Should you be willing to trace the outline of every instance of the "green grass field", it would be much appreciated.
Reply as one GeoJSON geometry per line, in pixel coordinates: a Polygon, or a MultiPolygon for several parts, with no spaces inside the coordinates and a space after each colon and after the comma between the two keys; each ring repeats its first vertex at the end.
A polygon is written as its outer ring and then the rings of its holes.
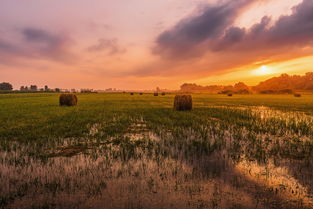
{"type": "Polygon", "coordinates": [[[179,112],[173,110],[174,95],[156,96],[149,94],[140,95],[118,94],[78,94],[78,105],[74,107],[59,107],[58,102],[59,95],[53,93],[37,94],[0,94],[0,186],[0,208],[149,208],[313,208],[312,156],[313,152],[313,95],[307,95],[297,98],[292,95],[236,95],[229,97],[221,95],[193,94],[193,111],[179,112]]]}
{"type": "MultiPolygon", "coordinates": [[[[23,141],[31,141],[52,139],[58,137],[81,137],[89,131],[89,126],[95,123],[110,123],[116,116],[120,120],[107,130],[106,134],[113,135],[124,131],[132,120],[137,120],[142,117],[147,123],[156,126],[162,126],[166,124],[172,126],[178,126],[182,125],[186,127],[201,123],[208,120],[212,117],[227,121],[231,119],[228,114],[232,113],[219,108],[219,106],[228,107],[246,107],[263,106],[278,109],[284,111],[300,111],[309,115],[313,114],[313,95],[306,95],[301,98],[295,98],[289,95],[237,95],[230,98],[223,95],[207,95],[203,94],[193,95],[194,106],[194,110],[190,112],[179,113],[172,110],[173,102],[173,95],[154,97],[150,94],[130,96],[129,94],[85,94],[79,95],[79,105],[76,107],[59,107],[58,102],[58,94],[17,94],[11,95],[0,95],[0,124],[1,122],[0,132],[1,140],[5,139],[23,141]]],[[[243,114],[246,112],[235,111],[231,117],[238,117],[234,114],[243,114]]],[[[248,117],[246,120],[240,122],[251,123],[248,117]]],[[[238,122],[234,120],[233,123],[238,122]]]]}

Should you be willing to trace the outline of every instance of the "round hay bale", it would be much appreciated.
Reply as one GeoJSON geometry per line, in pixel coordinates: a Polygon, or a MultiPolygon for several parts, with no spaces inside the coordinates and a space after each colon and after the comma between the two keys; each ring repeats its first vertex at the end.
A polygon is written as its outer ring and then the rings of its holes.
{"type": "Polygon", "coordinates": [[[176,95],[174,99],[174,110],[181,111],[185,111],[192,110],[192,96],[190,95],[176,95]]]}
{"type": "Polygon", "coordinates": [[[139,95],[143,95],[143,93],[139,93],[139,95]]]}
{"type": "Polygon", "coordinates": [[[228,93],[227,96],[232,97],[234,95],[232,93],[228,93]]]}
{"type": "Polygon", "coordinates": [[[166,95],[165,92],[161,92],[163,93],[160,95],[165,96],[166,95]]]}
{"type": "Polygon", "coordinates": [[[130,93],[130,95],[134,95],[134,93],[130,93]]]}
{"type": "Polygon", "coordinates": [[[294,97],[301,97],[302,95],[298,93],[296,93],[295,92],[294,97]]]}
{"type": "Polygon", "coordinates": [[[158,96],[158,93],[154,93],[154,96],[158,96]]]}
{"type": "Polygon", "coordinates": [[[74,94],[68,93],[66,94],[61,94],[59,98],[59,102],[60,106],[73,106],[77,105],[77,96],[74,94]]]}

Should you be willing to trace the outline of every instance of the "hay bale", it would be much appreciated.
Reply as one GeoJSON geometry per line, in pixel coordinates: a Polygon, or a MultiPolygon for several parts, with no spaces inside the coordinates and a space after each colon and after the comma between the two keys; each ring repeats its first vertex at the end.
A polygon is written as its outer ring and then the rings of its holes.
{"type": "Polygon", "coordinates": [[[165,96],[166,95],[165,92],[161,92],[163,93],[160,95],[165,96]]]}
{"type": "Polygon", "coordinates": [[[59,98],[59,102],[60,106],[73,106],[77,105],[77,96],[75,94],[67,93],[65,94],[61,94],[59,98]]]}
{"type": "Polygon", "coordinates": [[[134,93],[130,93],[130,95],[134,95],[134,93]]]}
{"type": "Polygon", "coordinates": [[[143,95],[143,93],[139,93],[139,95],[143,95]]]}
{"type": "Polygon", "coordinates": [[[296,93],[295,92],[294,97],[301,97],[302,95],[298,93],[296,93]]]}
{"type": "Polygon", "coordinates": [[[181,111],[193,110],[192,109],[192,96],[190,95],[176,95],[174,101],[174,110],[181,111]]]}
{"type": "Polygon", "coordinates": [[[154,93],[154,96],[158,96],[158,93],[154,93]]]}
{"type": "Polygon", "coordinates": [[[234,95],[232,93],[228,93],[227,96],[232,97],[234,95]]]}

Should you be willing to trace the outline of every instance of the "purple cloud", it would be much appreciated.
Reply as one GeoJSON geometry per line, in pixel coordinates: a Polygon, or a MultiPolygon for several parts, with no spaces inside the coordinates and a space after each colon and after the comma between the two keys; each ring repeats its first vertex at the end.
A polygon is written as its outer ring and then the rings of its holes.
{"type": "Polygon", "coordinates": [[[67,62],[73,58],[74,54],[70,52],[69,48],[69,44],[71,41],[66,35],[62,34],[54,34],[42,29],[32,28],[28,27],[18,31],[22,37],[22,39],[15,42],[5,40],[0,38],[0,54],[7,59],[22,58],[41,59],[45,59],[60,62],[67,62]]]}
{"type": "MultiPolygon", "coordinates": [[[[194,53],[199,46],[208,40],[215,40],[221,37],[221,36],[225,31],[234,21],[240,10],[244,7],[252,3],[254,1],[242,0],[236,1],[228,1],[223,4],[211,5],[206,7],[200,15],[184,19],[177,24],[172,28],[162,33],[157,37],[156,42],[157,46],[153,49],[154,53],[167,56],[171,58],[179,57],[183,57],[194,56],[193,52],[194,53]]],[[[199,52],[202,53],[203,51],[199,52]]]]}
{"type": "Polygon", "coordinates": [[[271,51],[271,49],[284,48],[311,46],[313,41],[313,0],[304,0],[298,6],[294,7],[291,15],[287,16],[282,16],[269,28],[270,17],[265,17],[258,23],[249,29],[236,27],[233,26],[233,22],[237,15],[238,10],[249,3],[246,1],[231,1],[221,5],[208,7],[202,15],[185,19],[180,22],[171,29],[160,34],[156,41],[156,46],[153,52],[163,57],[178,58],[191,58],[196,56],[200,56],[208,52],[215,53],[225,52],[235,50],[239,53],[244,53],[248,50],[260,51],[261,54],[264,50],[271,51]]]}
{"type": "Polygon", "coordinates": [[[103,39],[99,39],[97,44],[95,45],[90,46],[87,50],[90,52],[100,52],[104,51],[109,55],[121,54],[126,52],[126,49],[121,47],[119,44],[117,39],[105,39],[101,38],[103,39]]]}

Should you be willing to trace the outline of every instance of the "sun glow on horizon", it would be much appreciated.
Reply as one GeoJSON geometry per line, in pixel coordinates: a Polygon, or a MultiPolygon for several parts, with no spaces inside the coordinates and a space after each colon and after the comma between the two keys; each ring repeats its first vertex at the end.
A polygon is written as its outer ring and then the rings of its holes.
{"type": "Polygon", "coordinates": [[[252,71],[253,74],[256,75],[260,76],[274,74],[274,73],[272,68],[265,65],[262,65],[262,66],[252,71]]]}

